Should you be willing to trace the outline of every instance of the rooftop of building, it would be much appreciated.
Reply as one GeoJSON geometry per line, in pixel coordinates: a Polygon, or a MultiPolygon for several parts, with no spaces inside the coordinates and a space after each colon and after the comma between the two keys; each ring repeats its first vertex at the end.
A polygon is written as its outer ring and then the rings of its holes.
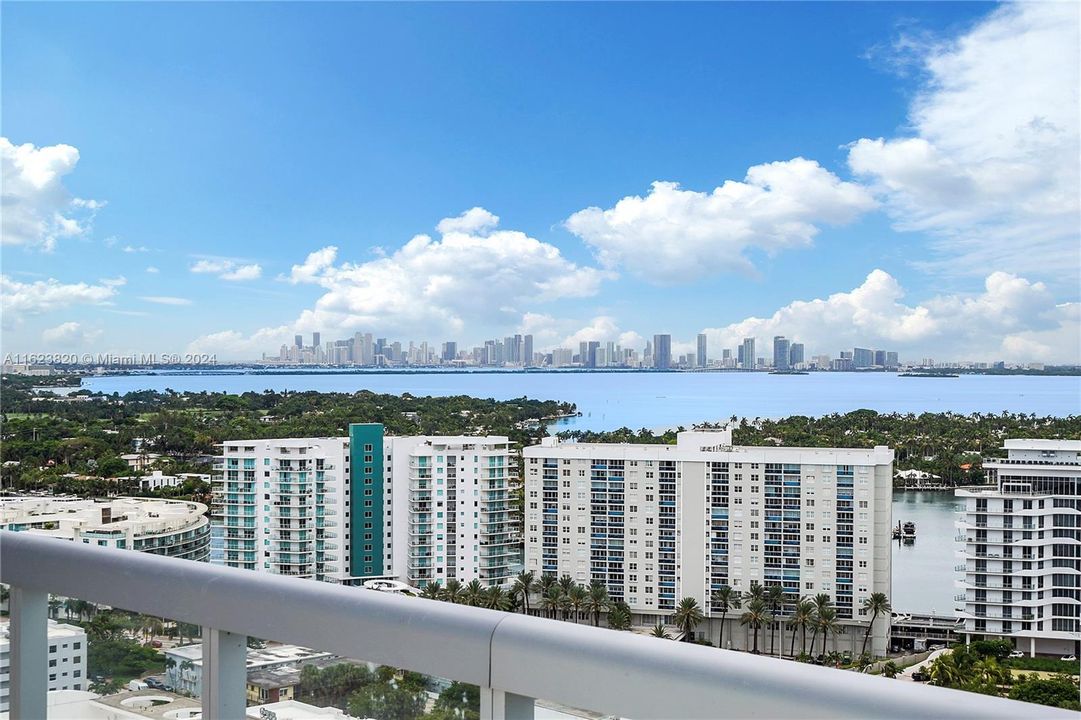
{"type": "Polygon", "coordinates": [[[1029,450],[1050,451],[1081,452],[1081,440],[1055,439],[1008,439],[1004,441],[1003,449],[1008,450],[1029,450]]]}
{"type": "Polygon", "coordinates": [[[627,443],[593,443],[561,442],[555,437],[545,438],[541,444],[524,448],[526,457],[543,457],[550,454],[556,454],[562,457],[593,458],[602,456],[613,459],[638,459],[700,461],[719,460],[738,462],[761,462],[768,455],[771,460],[780,458],[795,463],[815,464],[824,461],[830,464],[885,464],[893,461],[893,450],[885,446],[870,448],[842,448],[767,446],[735,446],[731,444],[731,431],[686,431],[677,433],[677,444],[627,443]]]}
{"type": "MultiPolygon", "coordinates": [[[[273,645],[259,649],[249,649],[247,653],[246,667],[249,671],[267,666],[280,665],[330,657],[330,653],[315,650],[294,645],[273,645]]],[[[203,648],[201,643],[194,643],[165,650],[166,655],[177,658],[181,661],[188,660],[197,666],[202,664],[203,648]]]]}
{"type": "Polygon", "coordinates": [[[105,499],[82,499],[73,497],[37,496],[0,497],[0,527],[31,525],[26,531],[70,539],[86,533],[151,535],[185,529],[206,518],[208,506],[196,502],[166,499],[125,497],[105,499]]]}
{"type": "MultiPolygon", "coordinates": [[[[48,622],[48,637],[51,639],[58,639],[84,637],[86,634],[84,629],[77,626],[59,622],[50,619],[48,622]]],[[[9,637],[9,617],[0,617],[0,642],[7,642],[9,637]]]]}

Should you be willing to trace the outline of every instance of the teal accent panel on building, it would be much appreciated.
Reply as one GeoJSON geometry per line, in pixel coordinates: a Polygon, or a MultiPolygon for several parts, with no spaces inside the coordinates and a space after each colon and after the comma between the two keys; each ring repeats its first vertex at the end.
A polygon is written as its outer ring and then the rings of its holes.
{"type": "Polygon", "coordinates": [[[384,562],[385,535],[384,518],[384,425],[377,423],[362,423],[349,425],[350,453],[349,503],[350,509],[349,536],[350,546],[349,572],[353,577],[385,575],[384,562]]]}

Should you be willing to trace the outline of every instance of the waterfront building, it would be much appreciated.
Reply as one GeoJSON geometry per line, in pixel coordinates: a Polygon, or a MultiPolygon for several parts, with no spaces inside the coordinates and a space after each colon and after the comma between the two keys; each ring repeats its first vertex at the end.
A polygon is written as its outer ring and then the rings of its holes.
{"type": "MultiPolygon", "coordinates": [[[[538,574],[569,575],[579,582],[602,581],[613,599],[625,601],[639,624],[668,623],[681,597],[694,597],[710,619],[698,629],[712,642],[718,642],[721,620],[711,593],[726,585],[745,592],[753,583],[781,586],[790,598],[826,592],[835,604],[842,629],[836,648],[858,652],[867,623],[861,604],[873,591],[890,594],[892,469],[893,451],[888,448],[852,449],[731,446],[731,432],[680,432],[676,445],[560,443],[553,437],[525,450],[525,568],[538,574]]],[[[738,622],[739,613],[729,613],[724,635],[726,647],[750,648],[751,638],[738,622]]],[[[873,632],[873,653],[884,655],[888,620],[880,620],[873,632]]]]}
{"type": "Polygon", "coordinates": [[[790,341],[783,336],[775,336],[773,340],[773,366],[775,370],[786,370],[789,368],[790,356],[790,341]]]}
{"type": "Polygon", "coordinates": [[[803,343],[792,343],[790,348],[789,367],[799,369],[805,364],[805,352],[803,343]]]}
{"type": "Polygon", "coordinates": [[[506,584],[519,566],[518,531],[510,518],[510,490],[518,480],[513,445],[505,436],[385,436],[382,424],[351,424],[348,437],[225,441],[219,476],[215,476],[215,522],[221,529],[223,564],[255,570],[351,584],[365,578],[403,579],[420,589],[433,580],[481,581],[485,586],[506,584]]]}
{"type": "Polygon", "coordinates": [[[1017,649],[1028,653],[1061,655],[1081,653],[1081,497],[1081,441],[1012,439],[1005,441],[1006,458],[985,458],[982,463],[991,486],[959,487],[955,494],[966,502],[958,523],[964,565],[961,581],[965,638],[1005,638],[1012,641],[1017,649]]]}
{"type": "Polygon", "coordinates": [[[898,353],[893,351],[886,351],[886,367],[892,369],[896,369],[899,365],[899,360],[898,353]]]}
{"type": "Polygon", "coordinates": [[[533,342],[533,334],[526,334],[523,338],[523,364],[527,367],[531,367],[535,365],[533,342]]]}
{"type": "Polygon", "coordinates": [[[755,338],[745,338],[740,348],[741,352],[741,356],[739,361],[741,369],[755,369],[755,338]]]}
{"type": "MultiPolygon", "coordinates": [[[[85,631],[80,627],[49,620],[47,625],[48,659],[48,670],[47,687],[48,691],[69,690],[86,690],[90,684],[87,675],[87,637],[85,631]]],[[[9,709],[10,677],[10,666],[11,656],[8,618],[0,618],[0,713],[6,713],[9,709]]]]}
{"type": "Polygon", "coordinates": [[[857,347],[853,349],[852,358],[852,364],[854,368],[859,369],[872,367],[874,364],[874,355],[871,349],[857,347]]]}
{"type": "Polygon", "coordinates": [[[708,362],[707,355],[707,336],[703,333],[697,334],[696,362],[696,366],[700,368],[706,367],[708,362]]]}
{"type": "Polygon", "coordinates": [[[0,529],[41,534],[88,544],[140,551],[200,561],[208,560],[210,552],[210,527],[206,505],[195,502],[149,498],[116,498],[100,500],[61,496],[15,496],[0,498],[0,529]]]}
{"type": "Polygon", "coordinates": [[[669,369],[672,365],[671,342],[671,335],[667,334],[655,334],[653,342],[653,367],[657,369],[669,369]]]}

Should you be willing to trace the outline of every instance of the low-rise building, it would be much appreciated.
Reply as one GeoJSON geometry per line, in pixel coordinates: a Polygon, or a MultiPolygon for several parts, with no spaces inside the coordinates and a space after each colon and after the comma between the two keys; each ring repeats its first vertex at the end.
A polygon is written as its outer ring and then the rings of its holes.
{"type": "MultiPolygon", "coordinates": [[[[202,687],[203,647],[201,643],[197,643],[164,650],[166,658],[166,684],[174,689],[178,693],[192,697],[201,697],[202,687]]],[[[246,666],[249,678],[253,672],[277,670],[283,668],[296,668],[299,674],[299,667],[307,662],[331,657],[330,653],[310,649],[292,645],[276,645],[260,649],[249,649],[247,653],[246,666]]]]}
{"type": "Polygon", "coordinates": [[[196,502],[150,498],[115,498],[102,500],[55,496],[16,496],[0,498],[0,529],[36,533],[95,545],[127,549],[200,561],[209,560],[210,527],[206,505],[196,502]]]}
{"type": "MultiPolygon", "coordinates": [[[[50,620],[48,624],[48,675],[47,686],[48,690],[87,690],[89,683],[87,676],[87,637],[85,631],[79,627],[50,620]]],[[[9,696],[11,680],[10,667],[10,643],[8,618],[0,618],[0,712],[6,712],[9,708],[9,696]]]]}

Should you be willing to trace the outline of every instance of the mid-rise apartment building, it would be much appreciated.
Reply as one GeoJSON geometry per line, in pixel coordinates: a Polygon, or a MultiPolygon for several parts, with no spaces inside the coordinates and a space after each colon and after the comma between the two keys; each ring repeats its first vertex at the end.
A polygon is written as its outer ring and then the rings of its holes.
{"type": "Polygon", "coordinates": [[[964,631],[967,637],[1010,638],[1017,649],[1033,654],[1048,653],[1058,655],[1081,652],[1081,440],[1029,440],[1013,439],[1005,441],[1006,458],[984,458],[983,465],[991,485],[956,489],[956,495],[966,503],[958,522],[964,567],[960,585],[964,590],[964,631]]]}
{"type": "MultiPolygon", "coordinates": [[[[47,630],[48,654],[48,666],[47,689],[51,691],[62,690],[87,690],[89,683],[87,675],[87,637],[85,631],[80,627],[49,620],[47,630]]],[[[0,623],[0,712],[7,712],[9,708],[9,698],[11,681],[10,668],[11,657],[8,619],[4,618],[0,623]]]]}
{"type": "Polygon", "coordinates": [[[385,436],[382,424],[352,424],[347,437],[229,441],[223,444],[221,475],[215,477],[215,544],[214,561],[232,566],[338,582],[375,578],[401,579],[421,589],[431,580],[479,580],[486,585],[505,585],[520,566],[519,533],[510,516],[509,493],[518,476],[516,454],[505,436],[385,436]]]}
{"type": "MultiPolygon", "coordinates": [[[[891,550],[890,541],[893,451],[887,448],[851,449],[731,446],[731,432],[680,432],[676,445],[559,443],[554,437],[525,450],[525,568],[539,574],[569,575],[580,583],[603,581],[611,598],[626,602],[638,622],[651,623],[671,617],[681,598],[694,597],[710,619],[698,629],[717,643],[721,620],[711,601],[712,593],[725,585],[746,592],[754,581],[765,586],[780,585],[791,598],[827,593],[832,599],[844,631],[837,639],[837,648],[858,650],[867,624],[861,604],[872,592],[890,593],[891,550]]],[[[728,613],[725,646],[750,647],[749,635],[738,623],[739,612],[728,613]]],[[[880,621],[873,635],[873,652],[884,655],[888,622],[880,621]]]]}

